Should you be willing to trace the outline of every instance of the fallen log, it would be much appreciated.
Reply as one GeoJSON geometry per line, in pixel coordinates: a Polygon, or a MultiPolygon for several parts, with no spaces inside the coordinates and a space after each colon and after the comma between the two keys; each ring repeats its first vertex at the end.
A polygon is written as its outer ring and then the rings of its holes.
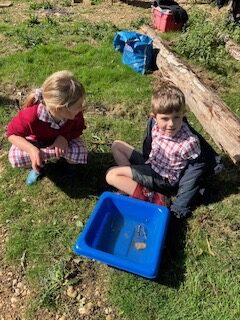
{"type": "Polygon", "coordinates": [[[7,2],[1,2],[0,4],[0,8],[2,8],[9,7],[13,5],[13,3],[9,1],[5,1],[7,2]]]}
{"type": "Polygon", "coordinates": [[[181,60],[175,55],[172,52],[167,45],[162,42],[160,36],[151,28],[147,26],[142,26],[140,31],[151,37],[154,45],[159,51],[156,59],[156,63],[164,78],[171,81],[182,90],[185,95],[186,102],[190,109],[195,115],[205,130],[212,138],[217,145],[226,152],[235,164],[240,163],[240,120],[238,116],[233,113],[223,101],[219,98],[217,94],[210,89],[206,87],[203,83],[191,69],[191,68],[183,64],[181,60]]]}
{"type": "Polygon", "coordinates": [[[240,61],[240,48],[238,44],[231,40],[229,35],[225,34],[222,34],[220,31],[218,35],[219,39],[223,40],[225,44],[225,48],[232,57],[237,60],[240,61]]]}
{"type": "Polygon", "coordinates": [[[234,42],[230,40],[228,40],[227,42],[226,40],[225,47],[226,49],[233,58],[239,61],[240,61],[240,47],[234,42]]]}

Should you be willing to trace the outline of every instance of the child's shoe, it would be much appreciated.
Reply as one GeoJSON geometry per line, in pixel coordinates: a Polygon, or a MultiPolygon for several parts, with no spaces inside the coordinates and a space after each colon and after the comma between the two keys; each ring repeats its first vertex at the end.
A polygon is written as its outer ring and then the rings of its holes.
{"type": "Polygon", "coordinates": [[[40,173],[35,171],[36,170],[31,170],[28,175],[26,179],[26,183],[29,187],[30,186],[36,183],[43,175],[43,174],[41,171],[40,173]]]}

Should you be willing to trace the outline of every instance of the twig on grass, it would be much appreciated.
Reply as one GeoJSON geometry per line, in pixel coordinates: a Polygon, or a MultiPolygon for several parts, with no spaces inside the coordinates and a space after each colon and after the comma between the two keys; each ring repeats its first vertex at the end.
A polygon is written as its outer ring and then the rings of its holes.
{"type": "Polygon", "coordinates": [[[209,241],[207,236],[206,238],[207,245],[208,247],[208,251],[210,255],[215,256],[217,255],[212,251],[209,241]]]}

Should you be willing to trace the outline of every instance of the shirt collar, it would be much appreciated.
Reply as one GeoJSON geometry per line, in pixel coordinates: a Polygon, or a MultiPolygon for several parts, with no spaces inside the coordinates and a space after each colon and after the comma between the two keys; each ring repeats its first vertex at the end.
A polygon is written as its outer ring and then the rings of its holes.
{"type": "Polygon", "coordinates": [[[61,120],[58,122],[54,119],[53,118],[46,109],[46,107],[41,103],[38,105],[37,112],[39,120],[40,120],[44,122],[50,123],[50,127],[56,129],[60,129],[60,127],[62,127],[66,121],[65,120],[61,120]]]}

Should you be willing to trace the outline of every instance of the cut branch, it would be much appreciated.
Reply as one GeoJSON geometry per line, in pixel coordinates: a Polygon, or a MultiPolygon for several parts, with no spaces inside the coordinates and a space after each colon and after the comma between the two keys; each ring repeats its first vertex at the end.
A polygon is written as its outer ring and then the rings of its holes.
{"type": "Polygon", "coordinates": [[[218,96],[218,95],[204,85],[194,72],[187,66],[183,64],[181,60],[172,53],[168,46],[164,44],[158,34],[154,30],[147,26],[143,26],[140,30],[152,38],[155,47],[159,49],[159,52],[157,56],[156,63],[164,78],[171,81],[182,90],[186,98],[186,102],[190,109],[195,115],[205,130],[213,139],[218,146],[225,151],[226,151],[234,163],[240,163],[240,120],[218,96]]]}

